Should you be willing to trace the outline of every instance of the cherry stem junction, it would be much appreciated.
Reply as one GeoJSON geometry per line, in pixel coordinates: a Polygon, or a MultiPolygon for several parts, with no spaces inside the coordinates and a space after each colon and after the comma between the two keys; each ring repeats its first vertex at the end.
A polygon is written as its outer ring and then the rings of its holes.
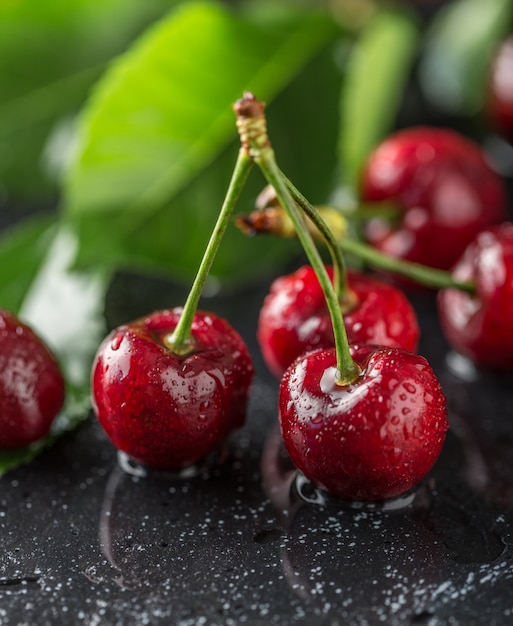
{"type": "Polygon", "coordinates": [[[229,223],[236,203],[245,184],[253,164],[252,160],[245,150],[240,149],[225,198],[194,281],[180,316],[178,323],[174,330],[165,340],[167,347],[176,354],[188,354],[194,347],[194,343],[191,337],[191,329],[205,283],[210,271],[224,234],[229,223]]]}
{"type": "MultiPolygon", "coordinates": [[[[456,281],[449,272],[409,261],[398,259],[382,253],[368,245],[344,236],[339,243],[342,250],[355,256],[375,267],[393,272],[411,279],[425,286],[439,289],[449,287],[454,287],[470,293],[475,293],[475,283],[456,281]]],[[[307,216],[313,222],[325,240],[325,233],[331,229],[313,205],[289,182],[289,188],[295,200],[307,216]]]]}
{"type": "MultiPolygon", "coordinates": [[[[341,230],[340,223],[345,220],[340,211],[331,207],[313,207],[289,182],[289,188],[295,200],[314,227],[313,236],[324,238],[323,232],[326,228],[333,233],[335,229],[342,232],[341,236],[335,239],[338,243],[342,251],[353,255],[374,268],[385,270],[410,279],[419,284],[435,289],[453,288],[475,295],[476,286],[474,281],[460,281],[454,278],[450,272],[403,259],[395,258],[383,253],[367,244],[347,236],[347,228],[341,230]]],[[[238,221],[248,232],[255,233],[270,233],[280,236],[284,236],[283,229],[288,234],[287,225],[282,223],[280,215],[286,216],[283,207],[273,206],[273,216],[269,219],[261,219],[266,209],[256,211],[238,221]]]]}
{"type": "Polygon", "coordinates": [[[343,318],[337,295],[318,250],[308,229],[303,215],[290,192],[286,178],[278,167],[268,135],[263,103],[255,98],[252,94],[246,93],[243,98],[235,103],[234,108],[242,147],[259,167],[267,181],[274,189],[279,201],[289,216],[311,265],[315,272],[325,296],[333,327],[335,341],[337,365],[336,385],[345,386],[355,381],[360,373],[360,369],[352,359],[343,318]]]}

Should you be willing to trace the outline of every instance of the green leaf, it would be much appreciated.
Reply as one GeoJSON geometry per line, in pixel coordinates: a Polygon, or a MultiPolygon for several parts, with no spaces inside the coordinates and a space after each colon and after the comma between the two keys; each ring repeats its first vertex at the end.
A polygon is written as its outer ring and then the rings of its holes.
{"type": "Polygon", "coordinates": [[[56,356],[62,368],[67,385],[65,406],[53,424],[50,434],[43,440],[22,449],[0,451],[0,475],[19,465],[30,461],[39,453],[55,442],[58,437],[74,428],[87,418],[90,405],[90,370],[95,351],[106,331],[103,319],[103,308],[107,282],[106,277],[96,274],[81,274],[68,271],[75,252],[76,240],[69,231],[46,219],[36,218],[16,227],[12,232],[6,231],[0,242],[0,261],[1,271],[6,273],[13,272],[13,278],[0,284],[0,301],[3,307],[17,313],[47,344],[56,356]],[[12,281],[19,282],[19,289],[13,294],[12,281]]]}
{"type": "Polygon", "coordinates": [[[347,61],[345,80],[341,92],[341,121],[339,145],[339,157],[343,184],[354,192],[357,186],[362,165],[369,153],[390,130],[394,123],[406,83],[409,77],[418,46],[419,31],[415,22],[408,13],[389,11],[381,11],[370,21],[353,46],[347,61]]]}
{"type": "Polygon", "coordinates": [[[40,196],[55,188],[55,182],[44,167],[44,149],[48,139],[63,119],[74,116],[84,101],[89,88],[101,74],[109,60],[124,49],[129,41],[169,6],[169,0],[103,0],[99,2],[92,0],[37,0],[19,0],[15,2],[0,3],[0,182],[11,194],[22,197],[40,196]]]}
{"type": "Polygon", "coordinates": [[[61,226],[52,242],[47,254],[26,294],[19,315],[29,323],[57,355],[66,375],[68,385],[85,389],[88,393],[90,368],[99,340],[105,332],[103,316],[104,301],[107,283],[107,276],[97,272],[76,272],[69,269],[75,254],[77,245],[76,236],[65,227],[61,226]]]}
{"type": "MultiPolygon", "coordinates": [[[[122,265],[161,271],[189,277],[195,271],[220,207],[235,162],[237,134],[232,106],[245,90],[251,90],[261,99],[272,99],[338,34],[338,30],[324,12],[282,12],[266,19],[254,14],[234,13],[213,3],[193,2],[180,7],[153,28],[125,55],[115,64],[99,84],[83,117],[77,157],[67,176],[65,188],[65,207],[75,223],[81,240],[77,266],[93,264],[122,265]]],[[[289,246],[269,241],[252,246],[238,233],[239,244],[224,242],[214,269],[218,275],[234,275],[268,266],[285,253],[289,246]]],[[[313,126],[306,132],[313,134],[324,122],[319,108],[314,119],[303,116],[303,124],[313,126]]],[[[305,101],[315,101],[316,93],[305,93],[305,101]]],[[[330,170],[324,173],[324,181],[333,174],[330,170]]],[[[292,104],[297,109],[303,105],[300,101],[292,104]]]]}
{"type": "Polygon", "coordinates": [[[22,303],[55,234],[55,219],[46,217],[36,217],[19,225],[0,231],[0,307],[16,314],[20,310],[22,303]]]}
{"type": "Polygon", "coordinates": [[[510,33],[513,15],[513,3],[509,0],[457,0],[446,7],[438,15],[427,34],[425,51],[419,69],[419,75],[423,89],[432,102],[448,112],[467,115],[473,115],[482,108],[486,91],[486,81],[493,53],[498,43],[510,33]]]}

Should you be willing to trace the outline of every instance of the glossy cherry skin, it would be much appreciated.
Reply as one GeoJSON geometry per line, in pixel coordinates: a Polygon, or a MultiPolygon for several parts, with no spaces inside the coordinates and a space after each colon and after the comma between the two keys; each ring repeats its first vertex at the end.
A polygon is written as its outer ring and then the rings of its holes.
{"type": "Polygon", "coordinates": [[[365,226],[365,236],[370,243],[384,253],[440,269],[449,269],[479,231],[506,219],[506,193],[503,181],[491,168],[481,147],[455,131],[428,127],[415,127],[392,134],[371,153],[364,168],[361,184],[362,201],[373,203],[385,201],[396,204],[401,216],[396,222],[379,218],[370,219],[365,226]]]}
{"type": "Polygon", "coordinates": [[[63,405],[65,397],[65,382],[58,363],[49,349],[40,337],[27,325],[23,323],[14,315],[4,310],[0,310],[0,449],[7,449],[23,447],[40,440],[48,434],[53,422],[63,405]]]}
{"type": "MultiPolygon", "coordinates": [[[[272,373],[279,379],[297,357],[316,348],[329,348],[334,346],[333,329],[324,294],[312,266],[303,266],[294,273],[278,278],[273,282],[259,314],[257,337],[264,360],[272,373]]],[[[374,344],[403,348],[410,351],[416,351],[420,333],[416,313],[406,297],[398,288],[371,276],[353,270],[348,272],[348,284],[356,299],[354,306],[343,315],[349,342],[357,344],[374,344]]],[[[333,268],[326,266],[329,276],[333,280],[333,268]]]]}
{"type": "Polygon", "coordinates": [[[491,122],[497,131],[506,139],[513,144],[513,36],[509,36],[499,47],[495,55],[491,66],[488,89],[488,96],[486,104],[487,113],[491,122]]]}
{"type": "Polygon", "coordinates": [[[442,329],[450,345],[458,352],[468,357],[477,365],[488,369],[500,371],[513,371],[513,223],[504,223],[480,233],[468,247],[453,269],[451,274],[457,279],[463,281],[474,281],[476,285],[476,293],[472,295],[456,289],[444,289],[438,293],[438,303],[439,317],[442,329]]]}
{"type": "Polygon", "coordinates": [[[283,377],[279,394],[279,417],[284,444],[294,464],[314,485],[334,496],[345,500],[370,501],[389,499],[409,491],[430,471],[441,451],[448,426],[445,397],[438,381],[427,361],[421,356],[395,348],[364,346],[352,348],[353,358],[362,370],[358,379],[351,385],[340,387],[335,384],[336,358],[334,349],[315,351],[296,360],[283,377]]]}
{"type": "Polygon", "coordinates": [[[99,346],[92,369],[92,388],[93,406],[99,421],[114,446],[142,465],[159,470],[177,470],[195,464],[219,448],[230,432],[244,424],[246,407],[253,370],[252,362],[244,341],[228,322],[211,313],[198,311],[195,316],[192,328],[193,351],[181,356],[172,352],[165,343],[165,339],[175,328],[181,312],[181,307],[157,312],[113,330],[99,346]]]}

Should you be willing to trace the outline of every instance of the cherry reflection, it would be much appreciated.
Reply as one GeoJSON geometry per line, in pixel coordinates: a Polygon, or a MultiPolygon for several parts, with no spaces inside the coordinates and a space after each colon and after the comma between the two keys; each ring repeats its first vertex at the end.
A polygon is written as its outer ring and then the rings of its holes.
{"type": "Polygon", "coordinates": [[[301,507],[306,504],[353,510],[378,511],[395,511],[411,507],[424,507],[428,505],[433,491],[433,481],[428,479],[422,482],[414,489],[396,498],[379,502],[346,501],[330,497],[326,492],[317,488],[300,472],[295,468],[283,445],[279,427],[277,425],[269,434],[263,447],[261,468],[264,491],[284,523],[288,525],[293,521],[294,516],[301,507]]]}
{"type": "Polygon", "coordinates": [[[138,591],[150,590],[154,593],[167,594],[196,586],[200,589],[208,589],[214,584],[210,577],[213,570],[221,574],[240,568],[243,559],[237,559],[237,545],[241,542],[238,534],[239,524],[233,522],[241,505],[232,499],[234,478],[229,467],[225,467],[222,461],[178,475],[166,473],[149,473],[139,466],[132,467],[124,458],[112,472],[106,487],[99,525],[99,541],[103,552],[110,565],[117,571],[113,579],[121,588],[138,591]]]}
{"type": "MultiPolygon", "coordinates": [[[[421,623],[425,616],[434,617],[449,604],[461,605],[467,593],[474,589],[472,580],[490,564],[497,562],[505,547],[499,536],[490,530],[491,518],[462,514],[462,503],[439,495],[433,478],[424,482],[413,492],[393,501],[380,504],[336,501],[311,485],[293,466],[284,449],[278,426],[268,436],[263,449],[261,468],[265,493],[275,508],[285,529],[281,547],[281,563],[284,577],[293,593],[320,615],[335,615],[349,621],[365,614],[368,623],[391,623],[395,618],[421,623]]],[[[449,480],[439,469],[437,476],[449,480]]]]}

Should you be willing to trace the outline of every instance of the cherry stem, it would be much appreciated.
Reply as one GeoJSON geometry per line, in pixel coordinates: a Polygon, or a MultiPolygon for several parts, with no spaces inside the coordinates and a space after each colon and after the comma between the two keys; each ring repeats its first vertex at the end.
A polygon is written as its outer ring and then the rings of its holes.
{"type": "Polygon", "coordinates": [[[334,331],[337,364],[336,385],[347,386],[356,380],[361,370],[352,358],[343,318],[336,292],[327,272],[319,252],[309,232],[303,216],[290,191],[286,178],[277,165],[274,152],[267,133],[267,127],[263,103],[259,101],[250,93],[246,93],[243,98],[235,103],[234,108],[237,115],[237,125],[241,140],[242,147],[259,167],[267,181],[274,189],[279,201],[289,215],[304,250],[324,292],[334,331]]]}
{"type": "MultiPolygon", "coordinates": [[[[295,200],[320,235],[324,239],[323,231],[327,229],[333,233],[337,231],[344,233],[335,239],[342,251],[351,254],[376,269],[382,269],[410,279],[414,282],[435,289],[453,288],[472,294],[476,292],[475,282],[456,280],[450,272],[411,261],[390,256],[365,243],[349,238],[347,234],[346,219],[339,210],[326,206],[319,208],[314,207],[291,185],[290,190],[295,200]]],[[[278,219],[275,226],[267,224],[254,232],[271,233],[280,236],[283,226],[278,219]]],[[[250,215],[249,224],[255,224],[259,221],[254,217],[263,211],[256,211],[250,215]]],[[[283,211],[283,207],[274,207],[275,212],[283,211]]]]}
{"type": "Polygon", "coordinates": [[[194,349],[194,343],[191,337],[191,331],[195,314],[197,310],[204,286],[237,201],[249,175],[253,162],[245,150],[240,149],[225,198],[194,281],[181,313],[179,320],[173,332],[164,340],[168,348],[176,354],[186,354],[194,349]]]}
{"type": "Polygon", "coordinates": [[[342,249],[346,252],[356,256],[370,265],[377,268],[387,270],[411,279],[415,282],[422,285],[436,289],[453,288],[472,294],[476,292],[476,284],[472,281],[459,281],[453,278],[450,272],[417,263],[396,258],[385,254],[368,245],[350,238],[344,238],[340,243],[342,249]]]}
{"type": "MultiPolygon", "coordinates": [[[[387,270],[410,279],[419,284],[436,289],[455,288],[471,294],[475,294],[476,286],[473,281],[459,281],[453,278],[450,272],[410,261],[389,256],[366,244],[345,236],[337,243],[342,251],[352,254],[375,268],[387,270]]],[[[330,227],[314,206],[288,181],[289,188],[294,199],[324,238],[326,238],[325,232],[330,231],[330,227]]]]}
{"type": "Polygon", "coordinates": [[[380,201],[382,202],[360,202],[355,208],[346,210],[342,207],[343,214],[353,220],[367,221],[374,218],[378,218],[390,222],[398,221],[404,214],[404,210],[403,212],[396,203],[380,201]]]}
{"type": "Polygon", "coordinates": [[[341,247],[330,228],[315,208],[303,195],[285,175],[282,171],[281,174],[293,198],[316,227],[328,248],[332,259],[334,270],[334,278],[333,282],[339,303],[342,308],[345,312],[353,307],[355,298],[348,285],[347,273],[347,269],[341,247]]]}

